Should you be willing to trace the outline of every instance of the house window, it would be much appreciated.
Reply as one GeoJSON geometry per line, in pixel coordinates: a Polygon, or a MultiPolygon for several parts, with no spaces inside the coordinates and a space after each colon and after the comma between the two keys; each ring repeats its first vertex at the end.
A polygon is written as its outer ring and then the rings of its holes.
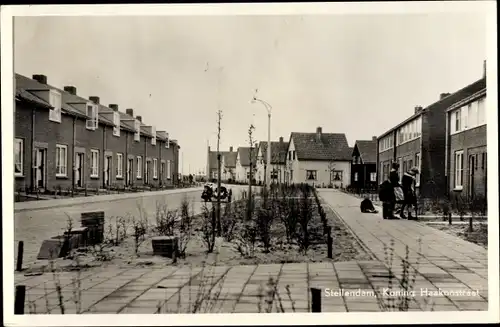
{"type": "Polygon", "coordinates": [[[486,166],[486,152],[483,152],[482,155],[482,162],[481,169],[484,170],[486,166]]]}
{"type": "Polygon", "coordinates": [[[419,186],[420,182],[420,174],[421,166],[420,153],[416,153],[415,156],[415,165],[419,170],[419,174],[417,174],[415,178],[416,180],[416,185],[419,186]]]}
{"type": "Polygon", "coordinates": [[[137,156],[136,158],[137,164],[136,163],[137,171],[137,179],[141,179],[142,177],[142,158],[141,156],[137,156]]]}
{"type": "Polygon", "coordinates": [[[61,93],[60,93],[55,90],[50,90],[49,93],[49,101],[50,105],[54,108],[49,111],[49,120],[54,122],[61,123],[61,118],[62,98],[61,93]]]}
{"type": "Polygon", "coordinates": [[[121,178],[123,175],[123,154],[121,153],[117,153],[117,168],[116,177],[121,178]]]}
{"type": "Polygon", "coordinates": [[[333,171],[332,174],[333,178],[332,176],[333,181],[342,181],[342,173],[344,172],[340,171],[333,171]]]}
{"type": "Polygon", "coordinates": [[[454,133],[460,132],[461,128],[461,110],[459,109],[457,110],[455,110],[451,115],[451,132],[454,133]]]}
{"type": "Polygon", "coordinates": [[[356,171],[354,174],[354,181],[356,181],[357,183],[358,179],[358,174],[356,171]]]}
{"type": "Polygon", "coordinates": [[[14,144],[14,156],[15,172],[15,176],[22,176],[23,174],[24,151],[24,140],[19,138],[16,138],[14,144]]]}
{"type": "Polygon", "coordinates": [[[317,171],[315,170],[307,170],[306,173],[307,180],[316,180],[317,178],[317,171]]]}
{"type": "Polygon", "coordinates": [[[486,98],[481,98],[483,99],[479,99],[477,105],[477,110],[478,114],[477,123],[479,126],[484,124],[486,123],[485,106],[485,102],[486,98]]]}
{"type": "Polygon", "coordinates": [[[296,159],[296,155],[295,151],[292,151],[292,160],[295,160],[296,159]]]}
{"type": "Polygon", "coordinates": [[[151,142],[152,145],[156,145],[156,140],[157,142],[156,135],[156,127],[154,126],[152,126],[152,134],[153,136],[151,142]]]}
{"type": "Polygon", "coordinates": [[[86,127],[89,130],[96,130],[98,126],[98,105],[92,103],[88,103],[86,107],[86,112],[87,116],[86,127]]]}
{"type": "Polygon", "coordinates": [[[140,122],[137,120],[135,120],[134,123],[135,134],[134,135],[134,141],[139,142],[140,140],[140,122]]]}
{"type": "Polygon", "coordinates": [[[455,152],[455,189],[462,189],[463,185],[463,151],[461,150],[455,152]]]}
{"type": "Polygon", "coordinates": [[[158,178],[157,173],[157,160],[155,157],[153,160],[153,178],[156,179],[158,178]]]}
{"type": "Polygon", "coordinates": [[[171,179],[171,161],[169,160],[167,160],[167,179],[171,179]]]}
{"type": "Polygon", "coordinates": [[[474,103],[470,103],[467,108],[467,126],[466,124],[465,128],[472,128],[477,126],[478,124],[478,109],[477,102],[472,102],[474,103]]]}
{"type": "Polygon", "coordinates": [[[98,170],[99,164],[99,150],[92,149],[91,152],[91,172],[90,177],[94,178],[98,178],[99,176],[99,168],[98,170]]]}
{"type": "Polygon", "coordinates": [[[250,172],[247,172],[247,179],[250,179],[250,172]]]}
{"type": "Polygon", "coordinates": [[[170,134],[166,133],[166,146],[164,147],[169,148],[170,143],[169,136],[169,135],[170,134]]]}
{"type": "Polygon", "coordinates": [[[376,172],[371,172],[370,175],[370,181],[372,182],[376,182],[377,174],[376,172]]]}
{"type": "Polygon", "coordinates": [[[288,160],[291,160],[291,151],[289,151],[288,154],[288,160]]]}
{"type": "Polygon", "coordinates": [[[273,169],[272,173],[271,171],[271,179],[278,179],[278,173],[276,169],[273,169]]]}
{"type": "Polygon", "coordinates": [[[56,147],[56,176],[59,177],[66,177],[67,175],[67,145],[61,145],[57,144],[56,147]]]}
{"type": "Polygon", "coordinates": [[[120,135],[120,117],[118,112],[114,112],[113,115],[113,121],[114,125],[113,130],[113,135],[119,137],[120,135]]]}

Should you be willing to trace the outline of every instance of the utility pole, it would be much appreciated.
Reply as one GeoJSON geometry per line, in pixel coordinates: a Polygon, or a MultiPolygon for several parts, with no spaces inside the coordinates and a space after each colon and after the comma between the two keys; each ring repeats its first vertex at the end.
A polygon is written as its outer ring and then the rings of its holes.
{"type": "Polygon", "coordinates": [[[217,172],[217,233],[220,238],[221,234],[221,205],[220,201],[221,181],[221,156],[219,147],[220,145],[221,126],[222,112],[221,110],[218,110],[217,115],[217,165],[218,163],[217,172]]]}

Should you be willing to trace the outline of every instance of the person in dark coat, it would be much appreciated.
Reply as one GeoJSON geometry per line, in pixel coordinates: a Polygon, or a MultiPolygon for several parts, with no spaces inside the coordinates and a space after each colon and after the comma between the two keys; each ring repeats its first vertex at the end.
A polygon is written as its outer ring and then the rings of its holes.
{"type": "Polygon", "coordinates": [[[399,164],[397,163],[393,163],[391,169],[389,176],[388,182],[386,184],[388,188],[387,193],[384,197],[383,204],[383,218],[386,219],[400,219],[394,215],[395,208],[397,197],[396,199],[395,190],[396,188],[400,188],[399,179],[399,172],[398,174],[399,164]]]}
{"type": "Polygon", "coordinates": [[[415,219],[411,214],[411,207],[416,208],[417,199],[415,190],[416,180],[416,176],[419,172],[418,167],[413,167],[407,172],[403,175],[402,182],[402,187],[404,195],[404,201],[401,210],[400,216],[404,219],[414,220],[415,219]],[[404,211],[406,207],[408,210],[408,217],[405,216],[404,211]]]}

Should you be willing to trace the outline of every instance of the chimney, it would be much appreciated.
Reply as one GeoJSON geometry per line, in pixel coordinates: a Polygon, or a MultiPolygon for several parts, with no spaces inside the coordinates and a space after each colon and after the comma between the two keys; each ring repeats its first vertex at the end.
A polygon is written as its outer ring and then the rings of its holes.
{"type": "Polygon", "coordinates": [[[322,140],[321,139],[322,129],[321,127],[317,127],[317,128],[316,132],[318,141],[322,140]]]}
{"type": "Polygon", "coordinates": [[[441,93],[440,96],[440,100],[441,100],[450,95],[450,93],[441,93]]]}
{"type": "Polygon", "coordinates": [[[45,75],[39,74],[36,74],[32,75],[32,78],[42,84],[47,84],[47,77],[45,75]]]}
{"type": "Polygon", "coordinates": [[[119,110],[119,106],[116,104],[109,104],[109,108],[116,112],[119,110]]]}
{"type": "Polygon", "coordinates": [[[377,136],[372,136],[372,141],[377,141],[377,136]]]}
{"type": "Polygon", "coordinates": [[[283,137],[280,137],[279,140],[280,143],[283,143],[283,137]]]}
{"type": "Polygon", "coordinates": [[[233,152],[233,146],[230,146],[229,151],[232,152],[233,152]]]}
{"type": "Polygon", "coordinates": [[[91,101],[95,103],[95,104],[99,104],[100,100],[100,98],[96,96],[90,96],[89,99],[91,101]]]}
{"type": "Polygon", "coordinates": [[[414,113],[416,114],[420,112],[420,110],[421,112],[423,108],[420,106],[416,106],[414,109],[414,113]]]}
{"type": "Polygon", "coordinates": [[[126,109],[126,114],[132,117],[133,117],[133,109],[126,109]]]}
{"type": "Polygon", "coordinates": [[[487,66],[486,60],[484,60],[483,63],[483,78],[486,78],[487,69],[486,64],[487,66]]]}
{"type": "Polygon", "coordinates": [[[73,95],[76,95],[77,94],[77,90],[76,87],[72,86],[64,86],[64,91],[65,91],[73,95]]]}
{"type": "Polygon", "coordinates": [[[142,116],[136,116],[136,119],[140,122],[142,122],[142,116]]]}

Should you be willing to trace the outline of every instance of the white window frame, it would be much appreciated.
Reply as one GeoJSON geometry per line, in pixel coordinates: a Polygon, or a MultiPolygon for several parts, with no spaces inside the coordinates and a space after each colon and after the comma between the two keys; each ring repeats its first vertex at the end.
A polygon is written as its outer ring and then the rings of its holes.
{"type": "Polygon", "coordinates": [[[486,97],[482,97],[484,98],[478,99],[477,104],[477,109],[478,113],[477,120],[477,125],[480,126],[485,125],[486,123],[486,97]]]}
{"type": "Polygon", "coordinates": [[[170,181],[171,177],[171,160],[167,160],[167,165],[166,163],[167,169],[167,179],[169,179],[170,181]]]}
{"type": "Polygon", "coordinates": [[[371,172],[370,175],[370,181],[372,182],[376,182],[377,180],[377,173],[375,172],[371,172]]]}
{"type": "Polygon", "coordinates": [[[86,128],[89,130],[96,130],[98,127],[98,105],[90,102],[86,104],[86,115],[87,113],[86,128]],[[89,110],[90,108],[90,112],[89,114],[89,110]]]}
{"type": "Polygon", "coordinates": [[[464,152],[463,150],[459,150],[454,152],[454,189],[457,190],[462,190],[463,188],[463,158],[464,152]]]}
{"type": "Polygon", "coordinates": [[[134,141],[139,142],[140,142],[140,125],[141,127],[140,121],[136,120],[134,122],[135,133],[134,136],[134,141]]]}
{"type": "Polygon", "coordinates": [[[61,118],[62,110],[62,97],[61,93],[55,90],[51,89],[50,91],[49,89],[49,102],[52,107],[53,107],[49,112],[49,120],[53,122],[61,123],[62,117],[61,118]]]}
{"type": "Polygon", "coordinates": [[[136,178],[138,179],[142,179],[142,158],[141,156],[137,156],[136,159],[136,169],[137,167],[136,178]]]}
{"type": "Polygon", "coordinates": [[[121,153],[117,153],[117,166],[116,177],[119,178],[123,178],[123,154],[121,153]]]}
{"type": "Polygon", "coordinates": [[[67,177],[67,167],[68,149],[68,145],[56,144],[56,177],[67,177]],[[60,151],[64,150],[64,155],[63,157],[61,156],[62,152],[60,151]]]}
{"type": "Polygon", "coordinates": [[[317,170],[306,170],[306,181],[311,181],[309,180],[317,181],[318,179],[317,170]],[[311,172],[313,176],[313,178],[309,178],[311,172]]]}
{"type": "Polygon", "coordinates": [[[166,133],[166,144],[165,146],[167,149],[170,148],[170,144],[169,146],[170,141],[169,137],[169,133],[166,133]]]}
{"type": "Polygon", "coordinates": [[[157,168],[158,170],[158,160],[155,158],[153,158],[153,179],[158,179],[157,168]]]}
{"type": "Polygon", "coordinates": [[[99,176],[99,150],[95,149],[91,149],[90,167],[91,171],[90,176],[92,178],[98,178],[99,176]],[[95,161],[94,159],[95,157],[95,161]]]}
{"type": "Polygon", "coordinates": [[[461,108],[454,111],[453,110],[452,117],[452,133],[457,133],[461,132],[462,125],[461,116],[461,108]]]}
{"type": "Polygon", "coordinates": [[[354,174],[354,181],[356,181],[357,183],[358,179],[358,174],[356,171],[354,174]]]}
{"type": "Polygon", "coordinates": [[[14,168],[14,175],[17,176],[23,176],[24,174],[24,139],[20,138],[15,138],[15,142],[14,147],[15,145],[15,151],[18,147],[20,149],[18,157],[16,154],[14,151],[14,163],[15,167],[14,168]],[[20,166],[19,172],[16,172],[16,165],[20,166]]]}
{"type": "Polygon", "coordinates": [[[121,126],[120,121],[120,116],[118,112],[113,112],[113,120],[114,124],[113,131],[113,135],[117,137],[120,137],[120,130],[121,126]]]}

